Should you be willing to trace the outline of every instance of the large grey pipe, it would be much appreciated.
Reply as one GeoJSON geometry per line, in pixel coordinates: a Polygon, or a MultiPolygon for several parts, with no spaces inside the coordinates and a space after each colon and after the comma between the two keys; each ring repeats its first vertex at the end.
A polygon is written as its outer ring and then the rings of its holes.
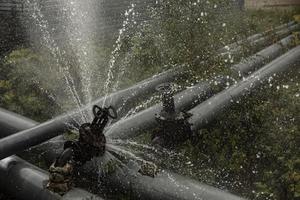
{"type": "MultiPolygon", "coordinates": [[[[69,128],[68,124],[73,124],[79,126],[72,119],[80,112],[78,110],[56,117],[56,118],[28,129],[7,137],[0,140],[0,144],[6,144],[0,147],[0,159],[16,154],[16,153],[26,149],[44,142],[61,134],[69,128]]],[[[133,101],[143,97],[144,96],[155,91],[156,86],[162,83],[172,81],[175,79],[180,77],[188,72],[183,70],[183,67],[177,67],[177,68],[163,73],[150,79],[148,79],[136,85],[124,90],[114,93],[110,95],[106,98],[102,98],[94,102],[90,105],[81,108],[81,111],[90,111],[93,104],[102,104],[106,102],[112,102],[109,104],[117,107],[125,103],[123,101],[133,101]]]]}
{"type": "Polygon", "coordinates": [[[109,182],[108,187],[114,188],[118,191],[125,192],[133,199],[161,200],[229,200],[246,200],[233,194],[232,194],[194,180],[169,171],[163,170],[158,173],[154,178],[147,176],[143,175],[138,172],[139,168],[133,163],[129,163],[127,166],[106,177],[106,182],[109,182]]]}
{"type": "Polygon", "coordinates": [[[1,126],[0,133],[0,138],[8,136],[19,131],[31,128],[37,125],[38,123],[34,121],[17,114],[4,109],[0,108],[0,128],[1,126]]]}
{"type": "MultiPolygon", "coordinates": [[[[119,192],[127,194],[129,199],[165,200],[240,200],[244,200],[244,199],[233,194],[199,182],[190,178],[166,170],[162,170],[153,177],[143,175],[139,172],[140,166],[135,161],[131,161],[123,166],[117,167],[115,171],[107,174],[100,179],[101,183],[100,186],[104,186],[109,189],[111,193],[120,193],[119,192]]],[[[99,177],[98,171],[100,166],[105,166],[108,161],[117,159],[107,150],[103,157],[96,159],[92,162],[87,163],[83,168],[83,170],[88,177],[99,177]]],[[[62,146],[54,143],[49,143],[43,147],[43,151],[47,150],[47,153],[43,155],[47,162],[52,162],[53,158],[58,152],[54,149],[58,146],[62,146]]],[[[58,144],[63,142],[63,140],[59,142],[58,144]]]]}
{"type": "Polygon", "coordinates": [[[84,190],[78,188],[74,188],[63,196],[54,193],[44,188],[45,185],[49,177],[48,173],[21,159],[15,156],[11,156],[0,161],[0,188],[4,191],[17,198],[21,200],[82,200],[91,199],[100,200],[102,199],[84,190]]]}
{"type": "Polygon", "coordinates": [[[196,131],[202,128],[208,124],[213,120],[221,113],[231,105],[254,90],[265,83],[267,79],[275,74],[278,75],[292,68],[299,69],[300,63],[300,46],[298,46],[293,49],[278,58],[265,66],[251,75],[247,78],[233,86],[223,91],[199,105],[190,111],[189,112],[193,115],[189,121],[192,125],[192,130],[196,131]]]}
{"type": "Polygon", "coordinates": [[[256,70],[260,67],[276,58],[277,57],[281,55],[289,48],[295,46],[295,35],[291,35],[270,46],[251,56],[244,59],[238,64],[235,65],[231,67],[232,70],[238,72],[240,77],[241,76],[246,76],[250,74],[252,72],[256,70]]]}

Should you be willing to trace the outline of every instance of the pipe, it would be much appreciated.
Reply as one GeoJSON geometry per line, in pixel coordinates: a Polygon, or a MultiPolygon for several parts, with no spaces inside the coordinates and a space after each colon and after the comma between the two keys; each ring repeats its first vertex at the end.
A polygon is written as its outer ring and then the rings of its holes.
{"type": "MultiPolygon", "coordinates": [[[[271,38],[272,40],[272,36],[278,38],[286,37],[286,36],[290,34],[294,31],[295,31],[299,30],[300,26],[300,24],[296,24],[294,25],[285,29],[280,30],[274,33],[271,37],[266,35],[266,36],[259,38],[253,41],[251,41],[249,42],[249,46],[252,47],[258,46],[259,47],[265,45],[271,38]]],[[[222,52],[221,55],[222,56],[230,54],[238,54],[238,52],[242,51],[243,46],[238,46],[232,49],[228,49],[226,52],[222,52]]]]}
{"type": "Polygon", "coordinates": [[[224,47],[219,50],[219,53],[225,53],[229,50],[227,49],[232,49],[237,48],[244,43],[251,43],[255,41],[274,31],[280,31],[281,29],[285,29],[290,27],[291,26],[295,25],[297,23],[294,21],[293,21],[286,23],[274,28],[274,29],[267,31],[266,31],[262,33],[255,34],[243,40],[238,41],[234,43],[228,45],[224,47]]]}
{"type": "Polygon", "coordinates": [[[102,199],[92,194],[78,188],[74,188],[63,196],[54,193],[44,188],[44,186],[48,179],[48,173],[38,168],[15,156],[11,156],[0,161],[0,188],[11,195],[12,195],[18,199],[25,200],[75,200],[73,199],[80,200],[91,199],[100,200],[102,199]]]}
{"type": "Polygon", "coordinates": [[[250,74],[252,72],[256,70],[261,66],[276,58],[284,53],[286,49],[292,46],[296,45],[291,43],[295,40],[295,36],[291,35],[270,46],[255,54],[254,55],[242,60],[240,63],[235,65],[231,67],[232,70],[238,72],[239,76],[246,76],[250,74]]]}
{"type": "MultiPolygon", "coordinates": [[[[73,111],[63,115],[59,116],[51,120],[15,134],[7,137],[0,140],[0,144],[5,144],[4,146],[0,146],[0,159],[13,155],[21,151],[42,143],[50,139],[60,135],[65,132],[69,128],[69,124],[73,124],[77,126],[73,119],[80,111],[73,111]]],[[[101,104],[111,100],[111,105],[114,105],[115,107],[119,106],[125,101],[133,101],[146,95],[154,91],[156,86],[166,81],[172,81],[177,78],[179,78],[183,74],[189,73],[183,70],[183,66],[164,72],[159,75],[141,82],[140,83],[129,88],[109,95],[106,99],[102,98],[92,103],[93,104],[101,104]]],[[[90,110],[91,105],[87,105],[80,110],[83,111],[90,110]]]]}
{"type": "Polygon", "coordinates": [[[32,128],[32,127],[37,125],[38,123],[22,116],[12,112],[0,108],[0,125],[1,129],[0,134],[0,138],[5,137],[22,130],[32,128]]]}
{"type": "Polygon", "coordinates": [[[202,103],[188,112],[193,115],[189,120],[189,122],[192,126],[193,131],[199,130],[208,124],[232,104],[241,98],[248,95],[252,91],[262,85],[270,77],[275,74],[277,75],[286,71],[291,68],[299,68],[300,58],[300,46],[297,46],[283,55],[273,61],[243,80],[202,103]]]}
{"type": "MultiPolygon", "coordinates": [[[[166,171],[162,171],[154,178],[153,178],[139,174],[135,168],[128,166],[107,177],[106,181],[113,189],[128,192],[137,198],[141,199],[145,199],[188,200],[198,199],[209,200],[241,200],[241,198],[207,185],[203,184],[191,179],[166,171]]],[[[26,199],[50,199],[59,199],[58,196],[42,188],[44,181],[47,180],[47,174],[22,160],[14,156],[13,156],[0,161],[0,176],[1,174],[0,186],[19,198],[26,199]],[[15,188],[20,188],[16,192],[15,188]]],[[[64,196],[63,199],[80,199],[80,196],[88,197],[88,195],[83,191],[78,189],[74,189],[64,196]]],[[[54,151],[51,155],[56,154],[55,149],[52,144],[52,146],[48,146],[48,151],[54,151]]],[[[52,162],[52,157],[46,156],[48,160],[52,162]]]]}
{"type": "MultiPolygon", "coordinates": [[[[213,187],[198,182],[189,178],[164,170],[160,172],[153,178],[139,174],[135,164],[129,163],[124,167],[105,177],[104,180],[107,186],[114,191],[126,192],[138,199],[144,199],[155,200],[159,199],[172,200],[196,200],[200,199],[207,200],[243,200],[241,198],[213,187]]],[[[28,195],[32,195],[37,199],[47,199],[48,191],[43,191],[41,187],[42,184],[45,179],[45,173],[42,173],[33,166],[31,164],[29,169],[28,164],[13,156],[0,161],[0,174],[3,179],[0,179],[0,186],[6,185],[11,193],[9,194],[21,195],[13,189],[15,187],[22,188],[23,190],[22,196],[29,197],[28,195]],[[14,162],[14,159],[18,161],[17,167],[11,168],[9,163],[14,162]],[[30,175],[26,186],[23,183],[24,177],[26,178],[28,174],[30,175]],[[7,174],[12,174],[7,178],[6,179],[7,174]],[[18,185],[11,186],[12,182],[13,183],[18,185]],[[39,183],[32,186],[31,183],[39,183]],[[26,171],[27,175],[23,176],[26,171]],[[6,176],[2,176],[3,172],[6,176]],[[7,180],[11,180],[8,184],[7,180]]],[[[64,142],[61,137],[60,140],[55,143],[49,143],[41,149],[48,152],[43,156],[48,162],[52,162],[54,157],[60,152],[56,147],[63,148],[60,144],[64,142]]],[[[106,151],[104,158],[101,158],[102,163],[116,158],[106,151]]],[[[98,169],[98,165],[87,168],[87,170],[92,168],[91,173],[95,173],[94,169],[98,169]]],[[[65,199],[76,192],[72,192],[65,195],[65,199]]],[[[74,189],[77,193],[81,194],[82,190],[74,189]]],[[[91,178],[95,176],[95,174],[91,174],[91,178]]],[[[28,199],[34,199],[32,196],[28,199]]]]}
{"type": "MultiPolygon", "coordinates": [[[[114,124],[107,130],[106,134],[108,138],[117,139],[128,139],[136,136],[140,133],[156,127],[157,123],[154,116],[163,108],[159,104],[138,113],[124,120],[121,120],[114,124]]],[[[270,46],[250,57],[231,67],[231,71],[234,73],[238,73],[243,75],[247,73],[249,74],[253,71],[264,65],[264,64],[273,59],[274,59],[284,52],[285,48],[288,48],[290,44],[294,38],[294,36],[288,36],[277,43],[270,46]]],[[[193,99],[197,98],[197,92],[191,92],[187,90],[183,93],[177,95],[175,98],[178,104],[178,100],[185,101],[185,106],[179,105],[181,104],[175,106],[179,111],[186,108],[190,101],[194,101],[193,99]]],[[[202,91],[198,91],[199,94],[204,93],[209,90],[209,85],[206,85],[202,91]]],[[[221,83],[225,83],[225,77],[221,83]]]]}
{"type": "MultiPolygon", "coordinates": [[[[120,192],[129,195],[129,199],[166,200],[242,200],[246,200],[242,198],[225,191],[216,188],[199,182],[197,181],[166,170],[162,170],[153,177],[142,175],[139,171],[140,168],[138,164],[133,161],[131,161],[120,168],[117,167],[115,171],[105,175],[100,178],[101,184],[97,184],[109,189],[109,192],[113,194],[120,192]]],[[[105,152],[104,156],[97,159],[97,161],[87,163],[82,169],[87,177],[99,177],[98,171],[94,169],[99,169],[99,166],[105,166],[108,161],[117,159],[113,155],[108,152],[105,152]]],[[[57,156],[57,152],[54,148],[62,145],[50,144],[42,148],[48,152],[44,157],[47,162],[52,162],[53,158],[57,156]]],[[[57,143],[63,143],[63,140],[57,143]]]]}
{"type": "Polygon", "coordinates": [[[164,170],[160,171],[154,178],[147,176],[142,175],[138,172],[138,168],[133,167],[134,165],[129,164],[120,170],[118,170],[113,174],[107,177],[108,187],[112,187],[118,191],[127,193],[133,199],[161,200],[228,200],[245,200],[242,198],[234,195],[211,186],[204,184],[192,179],[164,170]]]}
{"type": "MultiPolygon", "coordinates": [[[[105,177],[104,181],[111,190],[122,192],[126,192],[138,199],[144,199],[155,200],[159,199],[172,200],[192,200],[196,199],[211,200],[241,200],[243,199],[236,196],[218,189],[177,174],[166,171],[159,172],[155,178],[141,175],[136,167],[131,162],[123,168],[118,170],[112,174],[105,177]]],[[[18,158],[13,156],[0,161],[0,185],[12,194],[25,199],[56,199],[57,196],[42,189],[42,184],[46,179],[46,173],[18,158]],[[22,190],[14,190],[17,187],[22,190]]],[[[62,137],[61,139],[55,143],[48,143],[46,146],[42,147],[43,151],[47,151],[51,156],[44,156],[48,162],[52,162],[53,156],[59,154],[59,149],[63,146],[58,144],[63,142],[62,137]]],[[[64,196],[65,199],[80,199],[79,196],[90,196],[80,189],[74,189],[64,196]]],[[[23,128],[20,124],[24,124],[28,120],[22,117],[20,120],[16,120],[16,127],[23,128]]],[[[110,153],[106,152],[102,160],[104,162],[114,158],[110,153]]]]}
{"type": "MultiPolygon", "coordinates": [[[[162,104],[157,104],[123,120],[118,121],[110,126],[105,133],[106,137],[109,139],[127,139],[136,136],[140,133],[156,127],[157,123],[155,119],[155,114],[159,113],[162,109],[162,104]]],[[[213,95],[212,88],[209,83],[200,83],[192,87],[187,89],[181,92],[174,96],[176,113],[183,110],[187,110],[202,101],[209,97],[213,95]]],[[[223,83],[219,85],[224,85],[223,83]]]]}

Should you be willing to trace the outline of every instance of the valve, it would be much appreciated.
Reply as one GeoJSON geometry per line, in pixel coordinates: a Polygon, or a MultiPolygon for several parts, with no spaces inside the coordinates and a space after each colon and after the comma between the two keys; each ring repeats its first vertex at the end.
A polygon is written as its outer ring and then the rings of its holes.
{"type": "Polygon", "coordinates": [[[162,109],[155,117],[159,125],[157,129],[153,132],[152,137],[152,142],[161,146],[171,147],[177,144],[185,141],[191,137],[192,135],[191,127],[187,119],[192,116],[185,112],[180,111],[176,111],[174,97],[175,89],[175,85],[171,83],[165,83],[160,85],[155,89],[161,93],[162,109]]]}
{"type": "Polygon", "coordinates": [[[71,175],[73,171],[74,166],[81,166],[92,159],[93,157],[97,157],[102,156],[105,152],[106,139],[103,131],[107,124],[110,118],[115,120],[117,117],[117,113],[115,109],[111,106],[106,108],[102,108],[96,105],[94,105],[92,110],[94,115],[93,123],[85,123],[80,126],[79,131],[79,139],[76,141],[66,141],[64,144],[64,150],[56,159],[49,169],[50,174],[48,183],[47,188],[57,193],[62,194],[66,192],[70,189],[71,185],[71,175]]]}

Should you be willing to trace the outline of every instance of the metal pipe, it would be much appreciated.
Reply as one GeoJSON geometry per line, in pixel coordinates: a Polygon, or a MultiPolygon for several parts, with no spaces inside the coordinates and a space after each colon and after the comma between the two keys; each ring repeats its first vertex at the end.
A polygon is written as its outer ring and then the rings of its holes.
{"type": "Polygon", "coordinates": [[[234,71],[238,72],[239,76],[245,76],[249,75],[249,74],[270,61],[283,54],[286,50],[287,49],[293,46],[295,46],[296,45],[291,43],[295,40],[295,35],[291,35],[270,46],[251,56],[244,59],[238,64],[232,66],[231,69],[234,71]]]}
{"type": "Polygon", "coordinates": [[[34,121],[17,114],[0,108],[0,125],[1,129],[0,134],[0,138],[5,137],[22,130],[31,128],[37,125],[38,123],[34,121]]]}
{"type": "Polygon", "coordinates": [[[273,61],[243,80],[218,94],[202,103],[188,112],[194,115],[188,120],[192,126],[192,130],[195,131],[200,129],[211,122],[214,119],[221,113],[236,101],[252,92],[255,89],[264,84],[267,79],[275,74],[277,75],[284,72],[291,68],[299,68],[300,58],[300,46],[297,46],[283,55],[273,61]]]}
{"type": "Polygon", "coordinates": [[[48,173],[38,168],[15,156],[11,156],[0,161],[0,189],[12,195],[18,199],[25,200],[73,200],[75,199],[80,200],[91,199],[100,200],[102,199],[90,193],[78,188],[74,188],[63,196],[54,193],[44,188],[45,185],[49,177],[48,173]]]}
{"type": "MultiPolygon", "coordinates": [[[[77,115],[80,111],[74,111],[64,115],[60,116],[52,120],[32,128],[16,134],[7,138],[0,140],[0,144],[6,142],[6,154],[4,154],[4,146],[2,149],[0,146],[0,158],[5,155],[7,156],[15,154],[15,153],[30,147],[41,143],[61,134],[69,128],[67,124],[76,124],[72,118],[77,115]]],[[[106,99],[102,98],[92,103],[97,104],[105,103],[104,100],[111,102],[112,105],[117,106],[129,101],[129,100],[136,99],[140,98],[154,91],[155,86],[161,83],[166,82],[172,81],[177,78],[181,75],[187,73],[183,68],[183,66],[173,69],[161,74],[158,76],[151,79],[146,80],[134,86],[116,93],[109,95],[106,99]]],[[[285,33],[295,29],[295,27],[299,28],[300,24],[296,24],[287,30],[281,30],[280,33],[284,32],[285,33]]],[[[90,104],[81,109],[81,111],[85,111],[89,110],[90,104]]]]}
{"type": "Polygon", "coordinates": [[[157,174],[154,178],[147,176],[142,175],[138,172],[138,168],[133,165],[128,164],[127,166],[107,177],[105,177],[107,182],[109,182],[108,187],[121,192],[127,193],[131,198],[138,199],[157,200],[161,199],[166,200],[231,200],[246,200],[242,198],[225,191],[216,188],[199,182],[195,180],[173,173],[169,171],[163,170],[157,174]]]}
{"type": "MultiPolygon", "coordinates": [[[[294,25],[289,27],[285,29],[280,30],[276,32],[270,36],[265,36],[257,39],[253,41],[249,42],[250,43],[246,45],[248,45],[251,47],[260,47],[264,45],[269,42],[271,38],[272,40],[272,37],[280,38],[285,37],[290,34],[294,31],[296,31],[300,29],[300,24],[296,24],[294,25]]],[[[222,56],[230,54],[238,54],[238,52],[241,52],[243,47],[242,46],[238,46],[232,49],[228,49],[227,51],[221,53],[221,57],[222,56]]]]}
{"type": "Polygon", "coordinates": [[[234,43],[228,45],[224,47],[219,50],[219,53],[225,53],[229,50],[227,49],[232,49],[237,48],[244,43],[250,43],[255,41],[274,31],[280,31],[281,29],[285,29],[296,24],[298,22],[292,21],[287,23],[274,28],[274,29],[266,31],[262,33],[255,34],[243,40],[238,41],[234,43]]]}
{"type": "MultiPolygon", "coordinates": [[[[118,121],[110,126],[105,133],[108,139],[127,139],[136,136],[140,133],[147,130],[155,128],[158,125],[155,119],[155,114],[160,112],[162,109],[162,104],[157,104],[123,120],[118,121]]],[[[192,87],[187,89],[174,96],[176,113],[183,110],[187,110],[207,98],[213,95],[212,89],[209,83],[200,83],[192,87]]]]}
{"type": "MultiPolygon", "coordinates": [[[[136,165],[129,163],[124,168],[116,170],[113,174],[107,175],[104,179],[105,185],[114,191],[118,191],[127,193],[139,199],[144,199],[155,200],[159,199],[172,200],[196,200],[200,199],[207,200],[243,200],[241,198],[229,193],[177,174],[163,170],[157,174],[154,178],[140,174],[136,165]]],[[[21,188],[22,193],[22,197],[27,197],[24,199],[49,199],[47,195],[52,195],[42,189],[42,183],[46,180],[44,172],[42,173],[33,166],[13,156],[0,161],[0,176],[6,178],[0,179],[0,186],[7,187],[10,194],[21,195],[15,189],[15,187],[21,188]],[[15,167],[11,168],[12,164],[16,159],[18,163],[15,167]],[[25,179],[27,185],[23,184],[25,179]],[[39,183],[32,186],[33,183],[39,183]],[[35,197],[27,196],[29,195],[33,195],[35,197]],[[1,175],[5,173],[5,177],[1,175]],[[10,177],[6,177],[9,173],[10,177]],[[6,181],[11,180],[10,183],[6,181]]],[[[42,151],[48,151],[43,157],[49,162],[53,162],[53,158],[57,156],[64,140],[61,138],[55,143],[49,143],[42,147],[42,151]]],[[[77,194],[85,194],[82,190],[76,189],[64,196],[65,198],[70,197],[69,199],[77,199],[75,198],[71,198],[71,193],[73,197],[81,197],[77,194]]],[[[101,161],[105,162],[115,158],[109,153],[107,151],[101,161]]],[[[99,168],[98,164],[97,166],[85,168],[86,170],[91,169],[89,173],[95,173],[94,169],[99,168]]],[[[56,196],[52,198],[55,199],[56,196]]],[[[95,174],[90,175],[94,176],[95,174]]]]}
{"type": "MultiPolygon", "coordinates": [[[[7,137],[0,140],[0,144],[5,144],[4,146],[0,146],[0,159],[13,155],[21,151],[31,147],[42,143],[50,139],[62,134],[69,129],[69,125],[72,124],[78,126],[73,120],[73,119],[80,111],[74,111],[68,113],[64,115],[59,116],[51,120],[15,134],[7,137]]],[[[90,105],[85,106],[80,110],[85,111],[90,110],[91,105],[96,104],[102,104],[110,100],[110,105],[119,106],[125,102],[123,101],[133,101],[155,91],[155,87],[160,84],[166,81],[173,81],[177,78],[189,72],[183,70],[183,66],[181,66],[163,73],[150,79],[140,82],[140,83],[129,88],[112,94],[106,98],[102,98],[94,102],[90,105]]]]}
{"type": "MultiPolygon", "coordinates": [[[[152,107],[138,113],[124,120],[121,120],[114,124],[107,130],[106,134],[108,138],[119,139],[128,139],[135,136],[144,131],[155,128],[158,124],[155,120],[155,114],[159,112],[162,108],[161,105],[156,105],[152,107]]],[[[253,71],[259,68],[269,61],[276,58],[283,53],[286,48],[290,47],[291,43],[295,36],[288,36],[277,43],[270,46],[250,57],[231,67],[232,73],[238,73],[242,75],[247,73],[249,74],[253,71]]],[[[175,99],[182,101],[185,101],[186,106],[178,105],[175,106],[178,110],[183,109],[188,105],[189,101],[193,102],[193,99],[197,98],[197,93],[192,91],[185,91],[185,93],[179,94],[175,99]]],[[[196,91],[203,94],[208,91],[211,90],[208,84],[202,91],[196,91]]],[[[223,78],[220,85],[225,82],[225,78],[223,78]]]]}
{"type": "MultiPolygon", "coordinates": [[[[133,161],[129,162],[120,168],[118,166],[114,172],[107,174],[100,178],[101,184],[97,184],[103,186],[109,189],[109,192],[113,194],[119,192],[127,194],[129,198],[136,199],[159,200],[159,199],[168,200],[200,200],[198,199],[207,200],[246,200],[242,198],[230,193],[208,185],[204,184],[192,179],[163,169],[152,177],[145,175],[143,175],[139,172],[140,168],[139,164],[138,164],[133,161]]],[[[108,152],[105,152],[104,156],[93,162],[87,163],[83,168],[83,170],[88,177],[99,177],[98,170],[100,166],[106,166],[106,162],[117,159],[113,155],[108,152]]],[[[57,154],[53,147],[62,145],[49,144],[44,148],[47,152],[44,157],[48,162],[52,162],[52,160],[57,154]]],[[[63,143],[63,140],[57,143],[63,143]]]]}

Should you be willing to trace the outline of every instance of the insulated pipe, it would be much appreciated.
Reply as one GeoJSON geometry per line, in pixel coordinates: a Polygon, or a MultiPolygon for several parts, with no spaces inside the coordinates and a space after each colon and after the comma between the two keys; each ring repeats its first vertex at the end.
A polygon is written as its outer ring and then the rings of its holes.
{"type": "Polygon", "coordinates": [[[102,199],[90,193],[80,189],[74,188],[63,196],[61,196],[46,189],[44,187],[49,177],[48,173],[38,168],[15,156],[11,156],[0,161],[0,189],[12,195],[18,199],[23,200],[81,200],[90,199],[100,200],[102,199]]]}
{"type": "MultiPolygon", "coordinates": [[[[266,35],[265,37],[262,37],[250,42],[249,43],[248,45],[252,47],[258,46],[262,46],[266,44],[271,38],[272,40],[272,36],[279,38],[285,37],[295,31],[299,30],[300,28],[300,24],[296,24],[284,29],[280,30],[274,33],[271,37],[266,35]]],[[[241,51],[242,51],[243,46],[238,46],[232,49],[228,48],[227,48],[228,50],[224,52],[221,52],[221,56],[227,55],[230,54],[235,54],[241,51]]]]}
{"type": "MultiPolygon", "coordinates": [[[[79,126],[73,120],[74,116],[76,116],[80,111],[74,111],[68,113],[64,115],[59,116],[51,120],[15,134],[7,137],[0,140],[0,144],[5,144],[4,146],[0,146],[0,159],[7,157],[29,148],[36,145],[40,144],[65,132],[69,128],[69,124],[74,124],[72,125],[79,126]]],[[[81,111],[85,111],[89,110],[95,104],[102,104],[108,101],[111,101],[110,105],[117,107],[124,103],[124,101],[132,101],[155,91],[155,87],[160,84],[165,82],[172,81],[177,78],[189,72],[183,70],[183,65],[174,69],[170,70],[163,73],[150,79],[140,82],[140,83],[129,88],[112,94],[106,98],[102,98],[82,108],[81,111]]]]}
{"type": "Polygon", "coordinates": [[[199,130],[208,124],[227,108],[235,102],[241,98],[248,95],[252,91],[260,86],[264,84],[267,79],[275,74],[277,75],[286,71],[291,68],[299,69],[300,63],[300,46],[298,46],[273,61],[243,80],[218,94],[202,103],[193,109],[189,111],[193,116],[189,120],[193,131],[199,130]]]}
{"type": "Polygon", "coordinates": [[[282,29],[285,29],[291,26],[296,24],[295,20],[287,23],[274,28],[274,29],[266,31],[265,32],[256,34],[249,37],[244,40],[241,40],[234,43],[228,45],[224,47],[219,50],[219,53],[225,53],[229,50],[227,49],[232,49],[237,48],[244,43],[250,43],[255,41],[256,40],[261,38],[270,33],[274,31],[278,31],[282,29]]]}
{"type": "Polygon", "coordinates": [[[234,65],[231,67],[232,71],[235,71],[239,73],[239,76],[245,76],[249,75],[249,74],[265,64],[281,55],[285,52],[285,50],[292,46],[296,45],[291,43],[295,40],[295,36],[291,35],[287,37],[274,44],[251,56],[244,59],[238,64],[234,65]]]}
{"type": "MultiPolygon", "coordinates": [[[[155,114],[159,113],[162,109],[162,105],[160,103],[131,116],[123,120],[118,121],[110,126],[105,133],[106,137],[109,139],[127,139],[135,136],[143,131],[155,128],[157,125],[155,118],[155,114]]],[[[209,83],[200,83],[179,93],[174,96],[176,113],[183,110],[187,110],[191,108],[200,102],[208,98],[213,95],[212,89],[209,83]]],[[[225,84],[220,83],[221,86],[225,84]]]]}

